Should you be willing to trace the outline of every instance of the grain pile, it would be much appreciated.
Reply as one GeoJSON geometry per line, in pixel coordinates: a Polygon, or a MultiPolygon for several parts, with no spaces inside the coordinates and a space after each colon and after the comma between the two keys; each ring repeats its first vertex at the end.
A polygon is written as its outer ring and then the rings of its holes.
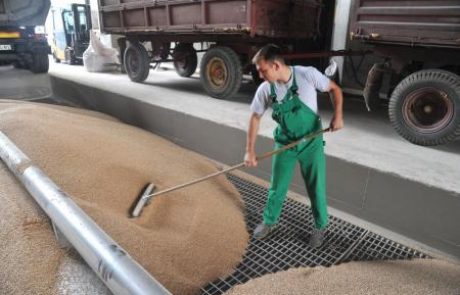
{"type": "Polygon", "coordinates": [[[460,265],[449,263],[445,261],[430,259],[421,259],[412,261],[382,261],[345,263],[327,268],[321,267],[291,269],[287,271],[268,275],[250,281],[243,285],[237,286],[224,294],[229,295],[235,295],[246,294],[257,295],[274,294],[293,295],[314,294],[369,295],[373,294],[377,295],[386,294],[391,295],[412,294],[430,294],[449,295],[460,294],[460,265]]]}
{"type": "MultiPolygon", "coordinates": [[[[37,104],[5,101],[0,104],[0,129],[59,186],[73,197],[74,201],[143,266],[174,294],[195,294],[201,285],[227,274],[241,259],[248,242],[248,234],[245,226],[242,201],[236,189],[222,176],[209,181],[158,197],[145,209],[139,219],[128,219],[129,209],[145,184],[149,182],[155,183],[158,189],[164,189],[216,171],[215,166],[196,155],[152,134],[118,122],[110,117],[91,112],[37,104]]],[[[56,273],[62,257],[69,254],[58,246],[47,218],[9,172],[3,162],[0,166],[0,257],[2,264],[0,271],[1,294],[56,294],[56,273]]]]}

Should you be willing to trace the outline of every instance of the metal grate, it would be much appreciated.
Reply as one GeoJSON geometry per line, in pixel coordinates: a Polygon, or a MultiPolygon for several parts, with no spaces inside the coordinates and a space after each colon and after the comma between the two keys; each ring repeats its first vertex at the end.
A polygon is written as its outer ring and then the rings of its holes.
{"type": "Polygon", "coordinates": [[[385,238],[374,233],[369,233],[366,239],[359,243],[354,251],[350,253],[344,261],[361,261],[378,260],[401,259],[424,258],[429,258],[429,256],[416,250],[410,248],[385,238]]]}
{"type": "MultiPolygon", "coordinates": [[[[220,278],[204,287],[201,294],[209,294],[213,295],[222,294],[234,286],[263,275],[298,267],[330,266],[341,262],[371,260],[424,258],[428,258],[427,255],[404,246],[337,218],[330,216],[330,221],[323,246],[318,249],[311,249],[308,244],[309,233],[313,230],[314,224],[310,208],[296,201],[286,199],[280,221],[279,229],[274,235],[265,241],[261,241],[251,238],[248,249],[242,261],[231,275],[226,278],[220,278]]],[[[227,174],[228,179],[233,183],[243,197],[246,209],[246,223],[251,234],[256,226],[261,222],[263,209],[266,201],[267,189],[231,174],[227,174]]]]}

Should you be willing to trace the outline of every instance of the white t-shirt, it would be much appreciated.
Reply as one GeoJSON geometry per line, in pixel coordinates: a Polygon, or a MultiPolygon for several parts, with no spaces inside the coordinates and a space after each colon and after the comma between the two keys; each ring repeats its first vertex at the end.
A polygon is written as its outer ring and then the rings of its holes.
{"type": "MultiPolygon", "coordinates": [[[[330,90],[330,79],[313,67],[295,66],[295,75],[298,88],[297,92],[301,101],[310,108],[313,112],[317,113],[317,90],[321,92],[326,92],[330,90]]],[[[265,80],[258,88],[251,104],[250,109],[253,112],[261,116],[272,103],[272,99],[270,96],[270,83],[265,80]]],[[[288,90],[292,85],[293,80],[292,75],[290,79],[287,83],[281,83],[275,82],[275,90],[277,97],[277,101],[282,101],[288,90]]]]}

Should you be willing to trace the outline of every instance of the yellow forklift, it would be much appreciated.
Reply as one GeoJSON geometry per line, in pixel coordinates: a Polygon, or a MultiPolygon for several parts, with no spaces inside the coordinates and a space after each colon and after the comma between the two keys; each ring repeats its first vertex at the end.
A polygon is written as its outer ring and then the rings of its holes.
{"type": "Polygon", "coordinates": [[[91,21],[90,6],[85,4],[69,4],[71,5],[53,7],[51,11],[52,13],[53,35],[52,33],[51,48],[52,54],[55,62],[60,62],[62,61],[72,65],[83,63],[83,53],[88,47],[90,40],[91,21]]]}

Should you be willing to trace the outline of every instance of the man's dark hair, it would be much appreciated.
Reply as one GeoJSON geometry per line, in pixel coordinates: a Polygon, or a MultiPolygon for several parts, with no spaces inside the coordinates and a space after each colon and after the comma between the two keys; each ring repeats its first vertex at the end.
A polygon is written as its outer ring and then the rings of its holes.
{"type": "Polygon", "coordinates": [[[284,59],[281,55],[281,48],[278,46],[274,44],[268,44],[261,48],[255,55],[252,60],[252,63],[255,64],[261,60],[265,60],[267,62],[273,62],[276,60],[285,63],[284,59]]]}

